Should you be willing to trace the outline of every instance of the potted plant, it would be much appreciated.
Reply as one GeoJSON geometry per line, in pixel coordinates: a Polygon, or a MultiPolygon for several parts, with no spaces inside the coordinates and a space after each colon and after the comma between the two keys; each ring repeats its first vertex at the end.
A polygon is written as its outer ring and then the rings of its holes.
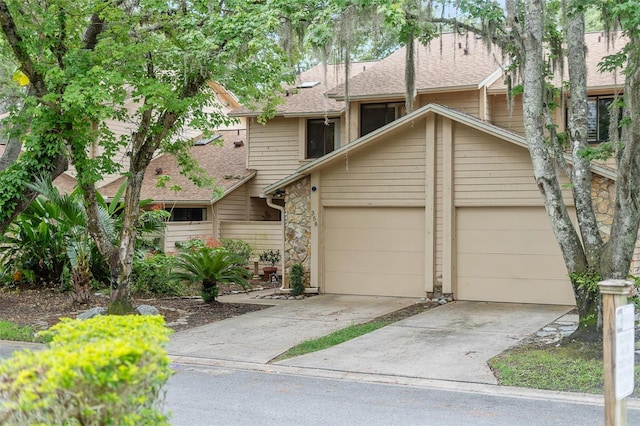
{"type": "Polygon", "coordinates": [[[264,280],[269,281],[272,274],[276,273],[278,269],[276,264],[280,262],[281,257],[280,250],[267,250],[262,252],[259,256],[259,260],[271,266],[263,266],[264,280]]]}

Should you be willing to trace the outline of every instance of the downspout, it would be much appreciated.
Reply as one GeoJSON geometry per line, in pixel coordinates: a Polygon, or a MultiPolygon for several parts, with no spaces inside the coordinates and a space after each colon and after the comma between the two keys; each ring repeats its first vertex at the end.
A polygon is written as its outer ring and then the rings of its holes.
{"type": "Polygon", "coordinates": [[[284,207],[278,205],[273,203],[273,195],[268,195],[266,199],[267,206],[279,210],[281,214],[282,238],[282,244],[281,248],[282,258],[281,257],[282,265],[282,271],[281,275],[282,279],[282,284],[279,291],[289,290],[284,288],[285,282],[285,276],[286,272],[285,267],[285,254],[286,256],[285,249],[285,216],[284,207]]]}

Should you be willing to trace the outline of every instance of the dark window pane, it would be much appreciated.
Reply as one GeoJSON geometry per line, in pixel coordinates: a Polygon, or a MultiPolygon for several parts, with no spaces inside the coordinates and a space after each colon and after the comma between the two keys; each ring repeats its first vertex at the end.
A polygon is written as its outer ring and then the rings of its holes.
{"type": "Polygon", "coordinates": [[[206,220],[206,214],[204,208],[175,208],[170,210],[169,210],[171,215],[169,221],[202,221],[206,220]]]}
{"type": "Polygon", "coordinates": [[[406,111],[403,103],[383,103],[379,104],[365,104],[361,105],[360,136],[363,136],[394,121],[402,116],[406,115],[406,111]]]}
{"type": "MultiPolygon", "coordinates": [[[[388,123],[390,113],[386,104],[366,104],[361,106],[361,137],[383,126],[388,123]]],[[[393,119],[389,120],[393,122],[393,119]]],[[[393,113],[392,109],[391,113],[393,113]]]]}
{"type": "Polygon", "coordinates": [[[336,133],[336,122],[332,120],[317,119],[319,120],[307,120],[307,158],[317,158],[325,155],[335,149],[336,143],[335,137],[336,133]]]}
{"type": "Polygon", "coordinates": [[[609,140],[610,112],[609,107],[614,100],[611,98],[598,99],[598,141],[604,141],[609,140]]]}

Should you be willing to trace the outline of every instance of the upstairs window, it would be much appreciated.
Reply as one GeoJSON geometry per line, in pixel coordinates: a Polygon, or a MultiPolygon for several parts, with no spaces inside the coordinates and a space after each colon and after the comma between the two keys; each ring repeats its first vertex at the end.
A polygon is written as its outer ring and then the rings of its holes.
{"type": "Polygon", "coordinates": [[[306,154],[306,158],[319,158],[331,152],[340,146],[340,124],[339,119],[309,119],[307,123],[306,154]]]}
{"type": "Polygon", "coordinates": [[[403,116],[406,115],[405,103],[397,102],[395,103],[386,103],[364,104],[361,105],[360,117],[360,136],[363,136],[385,125],[390,123],[403,116]]]}
{"type": "Polygon", "coordinates": [[[591,143],[597,143],[607,141],[609,140],[610,116],[609,108],[615,98],[608,96],[603,96],[601,97],[591,97],[587,99],[588,115],[588,141],[591,143]]]}

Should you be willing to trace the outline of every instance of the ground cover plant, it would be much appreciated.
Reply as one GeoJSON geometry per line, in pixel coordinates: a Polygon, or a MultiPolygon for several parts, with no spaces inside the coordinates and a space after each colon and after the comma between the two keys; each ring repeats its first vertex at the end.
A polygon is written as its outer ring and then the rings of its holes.
{"type": "MultiPolygon", "coordinates": [[[[489,365],[501,385],[560,391],[602,394],[604,386],[603,359],[602,342],[583,342],[571,340],[560,344],[542,345],[533,343],[525,344],[508,350],[490,360],[489,365]]],[[[635,375],[635,382],[636,386],[634,396],[640,395],[640,366],[636,366],[635,375]]]]}
{"type": "Polygon", "coordinates": [[[130,425],[169,425],[168,421],[161,409],[162,387],[171,374],[170,361],[164,348],[170,331],[160,316],[100,316],[87,320],[64,320],[47,331],[50,342],[44,350],[18,352],[0,365],[0,420],[1,424],[130,425]]]}
{"type": "Polygon", "coordinates": [[[26,326],[21,326],[12,322],[0,320],[0,340],[23,341],[29,342],[33,342],[37,341],[36,331],[32,327],[26,326]]]}

